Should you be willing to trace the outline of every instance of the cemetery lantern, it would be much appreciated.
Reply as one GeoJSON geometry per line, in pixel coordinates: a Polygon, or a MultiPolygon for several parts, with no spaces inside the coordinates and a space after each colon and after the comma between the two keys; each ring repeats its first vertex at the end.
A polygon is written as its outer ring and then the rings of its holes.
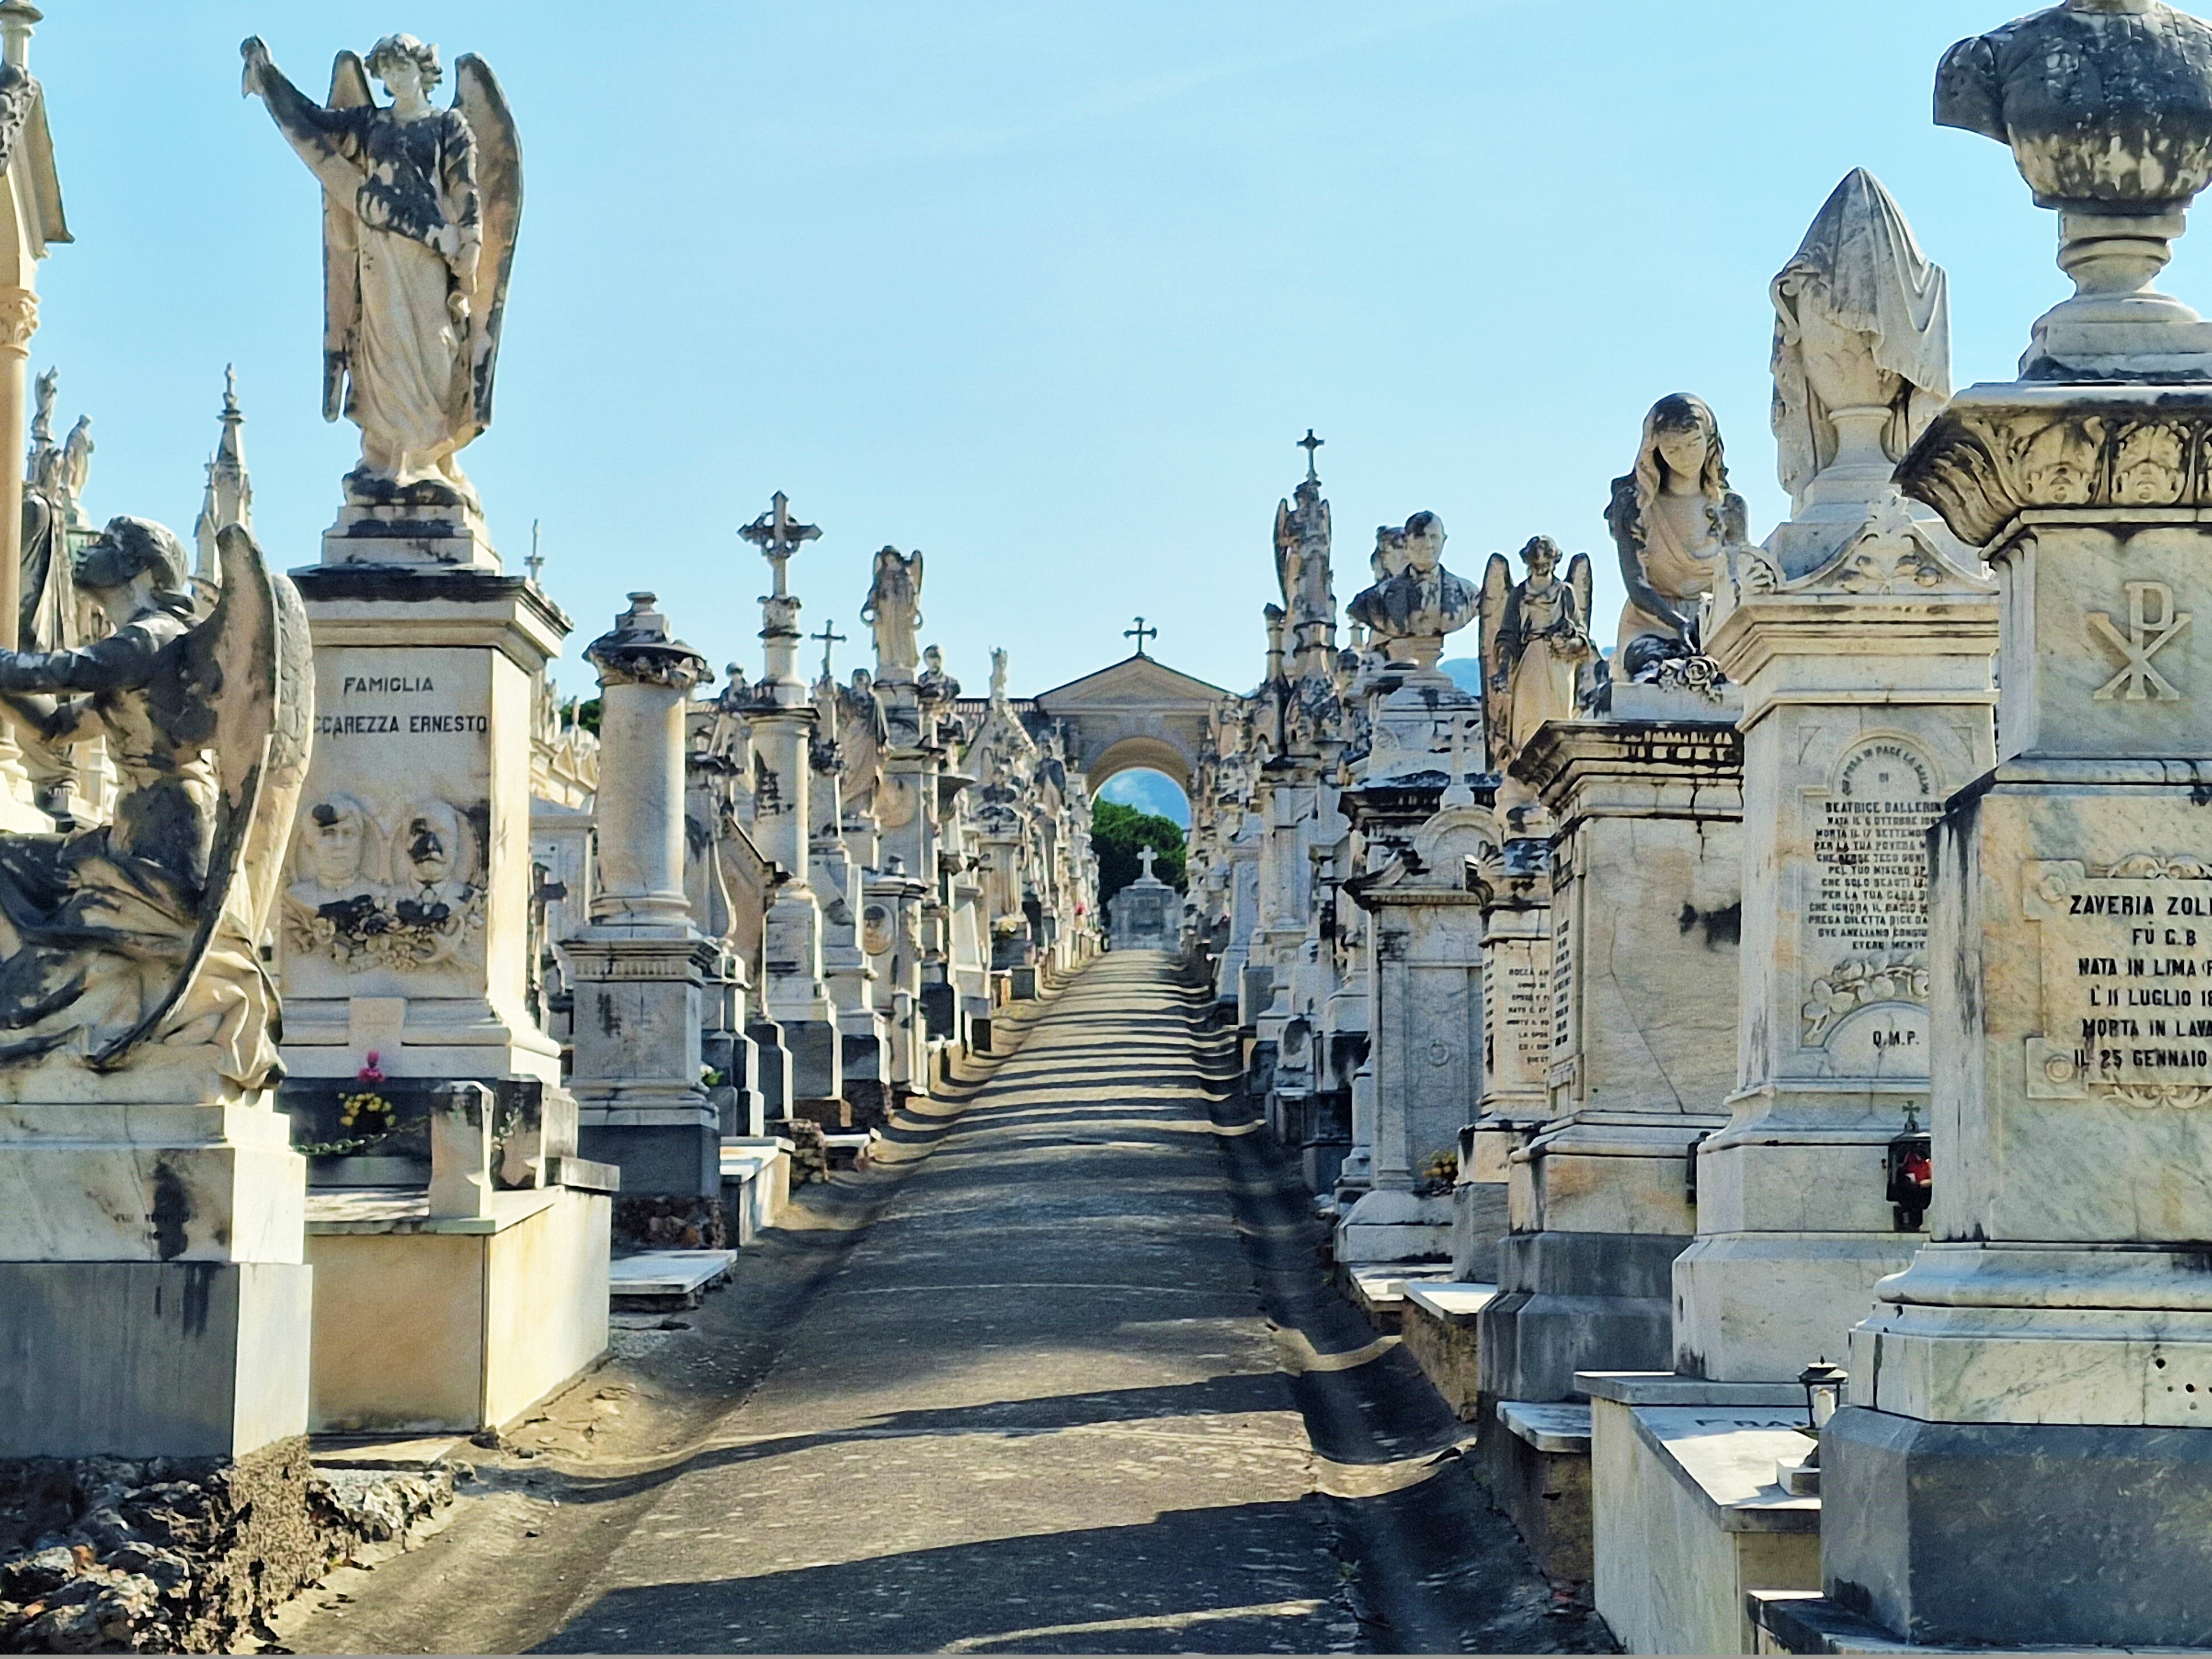
{"type": "Polygon", "coordinates": [[[1821,1358],[1801,1373],[1798,1381],[1805,1391],[1807,1406],[1807,1426],[1803,1431],[1816,1438],[1840,1405],[1843,1388],[1848,1381],[1848,1372],[1821,1358]]]}
{"type": "Polygon", "coordinates": [[[1904,1233],[1920,1230],[1932,1196],[1931,1136],[1919,1129],[1914,1109],[1908,1107],[1905,1129],[1889,1143],[1885,1157],[1886,1198],[1893,1206],[1894,1230],[1904,1233]]]}

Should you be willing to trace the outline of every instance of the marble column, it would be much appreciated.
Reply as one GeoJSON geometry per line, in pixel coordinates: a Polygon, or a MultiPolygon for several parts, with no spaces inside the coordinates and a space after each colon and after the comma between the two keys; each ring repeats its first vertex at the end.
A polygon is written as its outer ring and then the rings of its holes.
{"type": "Polygon", "coordinates": [[[764,672],[748,714],[761,773],[755,805],[755,838],[763,854],[785,873],[764,918],[763,1008],[781,1028],[792,1066],[792,1113],[842,1127],[849,1110],[842,1097],[842,1048],[835,1007],[823,977],[822,908],[813,885],[810,842],[811,754],[818,717],[797,669],[800,602],[787,588],[787,562],[802,542],[818,532],[789,524],[784,497],[777,495],[772,511],[744,532],[762,546],[774,574],[774,592],[763,599],[764,672]]]}
{"type": "Polygon", "coordinates": [[[563,943],[571,964],[575,1013],[571,1089],[578,1102],[580,1149],[586,1158],[621,1166],[624,1207],[644,1199],[690,1202],[708,1214],[720,1208],[720,1116],[702,1085],[702,994],[719,953],[694,925],[685,886],[684,726],[688,693],[709,672],[704,658],[672,635],[651,592],[636,592],[611,632],[593,641],[585,654],[599,672],[602,702],[599,786],[593,802],[600,875],[587,926],[563,943]]]}

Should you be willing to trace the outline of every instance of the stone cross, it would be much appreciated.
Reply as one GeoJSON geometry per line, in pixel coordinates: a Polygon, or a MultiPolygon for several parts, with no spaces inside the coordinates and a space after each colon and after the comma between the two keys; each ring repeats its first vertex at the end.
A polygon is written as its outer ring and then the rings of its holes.
{"type": "Polygon", "coordinates": [[[1148,844],[1140,846],[1139,857],[1141,870],[1141,880],[1150,882],[1156,879],[1154,872],[1154,850],[1148,844]]]}
{"type": "Polygon", "coordinates": [[[770,563],[774,575],[774,598],[787,598],[787,565],[789,558],[805,543],[821,537],[819,527],[793,521],[789,515],[787,497],[781,490],[773,495],[771,509],[739,532],[742,538],[757,545],[770,563]]]}
{"type": "Polygon", "coordinates": [[[1316,452],[1325,444],[1325,441],[1318,439],[1310,426],[1305,436],[1297,446],[1307,450],[1309,460],[1308,478],[1310,482],[1318,482],[1316,452]]]}
{"type": "Polygon", "coordinates": [[[1132,629],[1124,631],[1124,637],[1133,637],[1136,641],[1136,655],[1145,655],[1145,642],[1147,638],[1157,639],[1159,631],[1155,628],[1146,628],[1145,618],[1140,615],[1134,618],[1135,625],[1132,629]]]}
{"type": "Polygon", "coordinates": [[[823,643],[824,647],[822,675],[826,679],[833,677],[832,655],[835,644],[846,641],[848,636],[835,632],[833,624],[825,621],[823,630],[810,637],[823,643]]]}

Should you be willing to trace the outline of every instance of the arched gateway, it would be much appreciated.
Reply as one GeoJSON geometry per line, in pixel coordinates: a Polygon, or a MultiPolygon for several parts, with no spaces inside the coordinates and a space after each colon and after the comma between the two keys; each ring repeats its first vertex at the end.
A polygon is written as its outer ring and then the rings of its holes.
{"type": "Polygon", "coordinates": [[[1030,702],[1044,717],[1064,724],[1072,734],[1071,761],[1081,770],[1092,793],[1116,773],[1139,768],[1153,769],[1169,776],[1188,794],[1212,712],[1233,698],[1231,693],[1158,663],[1140,649],[1121,662],[1037,695],[1030,702]]]}

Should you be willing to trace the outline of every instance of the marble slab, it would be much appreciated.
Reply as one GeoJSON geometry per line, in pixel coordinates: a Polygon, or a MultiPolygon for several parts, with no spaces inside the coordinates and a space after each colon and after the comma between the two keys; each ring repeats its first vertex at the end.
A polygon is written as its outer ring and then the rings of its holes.
{"type": "Polygon", "coordinates": [[[1588,1404],[1534,1402],[1501,1401],[1497,1405],[1498,1419],[1509,1431],[1540,1452],[1588,1456],[1590,1448],[1592,1407],[1588,1404]]]}
{"type": "Polygon", "coordinates": [[[610,1294],[617,1297],[653,1297],[687,1296],[725,1278],[738,1258],[738,1252],[726,1250],[672,1250],[648,1252],[613,1259],[609,1265],[610,1294]]]}

